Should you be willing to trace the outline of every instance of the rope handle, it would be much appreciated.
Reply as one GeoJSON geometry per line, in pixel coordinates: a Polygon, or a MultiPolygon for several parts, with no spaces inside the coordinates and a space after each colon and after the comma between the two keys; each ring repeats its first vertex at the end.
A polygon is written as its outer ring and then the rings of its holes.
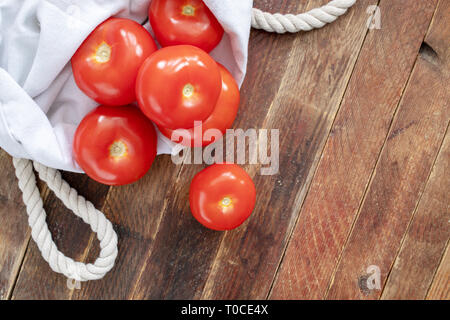
{"type": "MultiPolygon", "coordinates": [[[[23,194],[23,198],[28,216],[28,221],[32,231],[32,237],[41,252],[43,257],[49,264],[52,270],[76,281],[84,281],[102,279],[113,267],[118,253],[117,244],[117,236],[110,221],[105,217],[103,213],[95,208],[93,204],[80,195],[63,180],[59,171],[29,160],[13,158],[13,163],[18,181],[19,187],[23,194]],[[60,252],[53,240],[46,221],[46,213],[43,207],[43,202],[37,186],[33,167],[38,172],[40,177],[63,203],[69,209],[91,227],[92,231],[96,232],[100,245],[101,250],[98,259],[92,264],[77,262],[60,252]]],[[[262,29],[268,32],[284,33],[288,32],[293,33],[321,28],[327,24],[333,22],[355,4],[356,0],[334,0],[326,5],[298,15],[276,13],[272,14],[253,8],[251,26],[256,29],[262,29]]]]}
{"type": "Polygon", "coordinates": [[[106,219],[103,213],[96,209],[93,204],[80,195],[63,180],[59,171],[29,160],[13,158],[13,163],[18,181],[19,187],[23,194],[23,198],[28,216],[28,221],[32,231],[32,237],[41,252],[43,257],[49,264],[52,270],[76,281],[84,281],[102,279],[113,267],[118,253],[117,244],[117,236],[110,221],[106,219]],[[63,203],[68,208],[73,211],[75,215],[83,219],[97,235],[101,250],[99,256],[93,265],[77,262],[60,252],[53,240],[46,221],[46,213],[43,207],[43,201],[40,195],[33,170],[33,164],[40,177],[63,203]]]}
{"type": "Polygon", "coordinates": [[[268,32],[275,32],[281,34],[286,32],[295,33],[301,31],[308,31],[324,27],[327,24],[334,22],[337,18],[346,13],[348,9],[356,3],[356,0],[334,0],[323,6],[298,15],[277,13],[273,14],[254,8],[253,7],[251,24],[254,29],[262,29],[268,32]]]}

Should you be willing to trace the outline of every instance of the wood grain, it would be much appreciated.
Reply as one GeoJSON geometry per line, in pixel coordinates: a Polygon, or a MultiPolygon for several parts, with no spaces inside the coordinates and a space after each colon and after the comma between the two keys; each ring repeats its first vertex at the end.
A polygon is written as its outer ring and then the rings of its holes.
{"type": "MultiPolygon", "coordinates": [[[[332,299],[378,299],[385,282],[424,188],[444,137],[449,122],[450,112],[449,104],[450,96],[447,85],[449,81],[448,56],[434,57],[422,49],[404,94],[379,160],[352,232],[343,253],[327,298],[332,299]],[[381,288],[367,288],[368,275],[366,270],[370,266],[379,267],[381,288]]],[[[448,30],[441,32],[446,39],[449,35],[448,30]]]]}
{"type": "Polygon", "coordinates": [[[448,244],[447,249],[439,268],[435,276],[431,287],[427,295],[427,299],[432,300],[450,300],[450,249],[449,251],[450,246],[448,244]]]}
{"type": "Polygon", "coordinates": [[[450,190],[450,180],[448,174],[450,163],[450,136],[448,132],[427,184],[400,252],[391,271],[382,294],[382,299],[425,299],[443,255],[450,236],[450,230],[449,225],[450,213],[448,199],[448,190],[450,190]]]}
{"type": "Polygon", "coordinates": [[[27,216],[22,199],[22,195],[18,187],[14,169],[12,162],[12,158],[4,151],[0,148],[0,171],[2,174],[2,180],[0,186],[0,300],[7,299],[10,297],[14,285],[21,266],[30,235],[28,228],[27,216]]]}
{"type": "Polygon", "coordinates": [[[338,114],[325,147],[317,170],[281,267],[271,295],[271,299],[319,299],[324,297],[334,269],[351,227],[382,146],[388,132],[391,121],[413,66],[422,41],[432,16],[437,1],[421,1],[413,6],[409,5],[410,1],[381,1],[379,7],[382,14],[382,29],[369,31],[338,114]],[[417,19],[406,19],[412,16],[417,19]]]}

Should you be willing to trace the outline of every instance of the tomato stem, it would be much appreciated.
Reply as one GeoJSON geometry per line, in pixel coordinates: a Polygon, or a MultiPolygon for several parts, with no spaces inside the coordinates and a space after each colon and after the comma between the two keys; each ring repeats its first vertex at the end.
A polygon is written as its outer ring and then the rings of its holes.
{"type": "Polygon", "coordinates": [[[225,197],[221,200],[221,204],[223,207],[227,207],[231,205],[232,203],[232,202],[231,198],[227,197],[225,197]]]}
{"type": "Polygon", "coordinates": [[[109,61],[111,56],[111,48],[107,43],[103,42],[97,49],[95,56],[95,60],[99,63],[105,63],[109,61]]]}
{"type": "Polygon", "coordinates": [[[182,10],[182,14],[188,16],[194,16],[195,14],[195,8],[191,5],[186,5],[184,6],[183,6],[182,10]]]}
{"type": "Polygon", "coordinates": [[[183,96],[186,98],[190,98],[194,93],[194,87],[193,85],[188,83],[189,84],[186,84],[183,88],[183,96]]]}
{"type": "Polygon", "coordinates": [[[120,141],[115,141],[110,145],[109,150],[110,156],[115,159],[118,159],[123,157],[127,155],[127,147],[124,142],[120,141]]]}

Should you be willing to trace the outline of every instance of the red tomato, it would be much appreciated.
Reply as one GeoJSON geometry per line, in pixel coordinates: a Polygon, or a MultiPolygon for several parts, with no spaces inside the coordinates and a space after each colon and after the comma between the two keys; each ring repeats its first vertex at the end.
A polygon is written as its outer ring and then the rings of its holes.
{"type": "Polygon", "coordinates": [[[256,194],[254,183],[248,174],[240,167],[234,164],[215,164],[203,170],[197,174],[191,182],[189,198],[191,211],[194,217],[202,224],[208,228],[219,231],[230,230],[240,226],[251,214],[255,206],[256,194]]]}
{"type": "Polygon", "coordinates": [[[163,47],[167,46],[187,44],[196,46],[208,52],[215,48],[221,40],[224,33],[224,30],[215,17],[202,0],[152,0],[149,12],[149,16],[151,25],[157,39],[163,47]]]}
{"type": "Polygon", "coordinates": [[[136,89],[136,94],[139,105],[144,113],[159,126],[172,129],[183,128],[190,128],[194,126],[194,121],[202,121],[211,115],[217,102],[221,89],[221,77],[220,70],[216,62],[205,51],[193,46],[182,45],[163,48],[151,55],[143,64],[138,75],[136,89]]]}
{"type": "Polygon", "coordinates": [[[75,80],[80,89],[88,96],[101,104],[116,106],[129,104],[135,101],[135,84],[138,71],[143,62],[157,49],[155,42],[149,33],[139,24],[134,21],[126,19],[111,18],[100,25],[94,30],[79,48],[71,60],[75,80]]]}
{"type": "Polygon", "coordinates": [[[217,129],[223,134],[231,127],[236,117],[238,110],[240,99],[239,87],[233,77],[225,67],[219,64],[222,77],[222,90],[217,103],[213,112],[202,124],[202,130],[192,128],[190,129],[175,130],[159,127],[161,133],[170,139],[177,137],[179,137],[173,141],[189,147],[194,147],[206,146],[214,142],[214,136],[212,140],[204,138],[204,132],[210,129],[217,129]]]}
{"type": "Polygon", "coordinates": [[[157,138],[155,129],[151,121],[146,118],[136,106],[105,107],[99,106],[84,118],[77,129],[74,140],[74,151],[75,159],[88,176],[97,181],[109,185],[122,185],[132,183],[143,177],[150,168],[156,156],[157,148],[157,138]]]}

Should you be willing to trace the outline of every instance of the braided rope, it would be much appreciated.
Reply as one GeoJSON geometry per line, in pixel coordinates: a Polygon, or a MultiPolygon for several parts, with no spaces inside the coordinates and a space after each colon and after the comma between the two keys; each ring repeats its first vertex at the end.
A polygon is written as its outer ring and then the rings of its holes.
{"type": "Polygon", "coordinates": [[[77,262],[61,253],[54,242],[46,222],[46,213],[43,207],[43,202],[36,184],[36,179],[33,170],[33,165],[30,160],[13,158],[13,162],[27,212],[29,224],[32,230],[32,237],[38,246],[44,259],[48,262],[52,270],[58,273],[64,274],[67,278],[82,281],[94,280],[103,278],[105,274],[111,270],[114,265],[117,254],[117,236],[113,229],[111,222],[106,219],[103,213],[96,209],[91,202],[87,201],[73,189],[63,180],[59,171],[55,170],[34,162],[34,166],[40,177],[64,204],[86,223],[90,225],[91,229],[95,232],[100,243],[101,252],[94,264],[86,264],[77,262]]]}
{"type": "Polygon", "coordinates": [[[288,14],[284,15],[279,13],[272,14],[253,8],[251,26],[256,29],[262,29],[268,32],[274,32],[282,34],[287,32],[294,33],[301,31],[309,31],[313,29],[322,28],[327,24],[335,21],[340,16],[346,13],[348,8],[352,7],[355,4],[356,0],[334,0],[326,5],[298,15],[288,14]]]}

